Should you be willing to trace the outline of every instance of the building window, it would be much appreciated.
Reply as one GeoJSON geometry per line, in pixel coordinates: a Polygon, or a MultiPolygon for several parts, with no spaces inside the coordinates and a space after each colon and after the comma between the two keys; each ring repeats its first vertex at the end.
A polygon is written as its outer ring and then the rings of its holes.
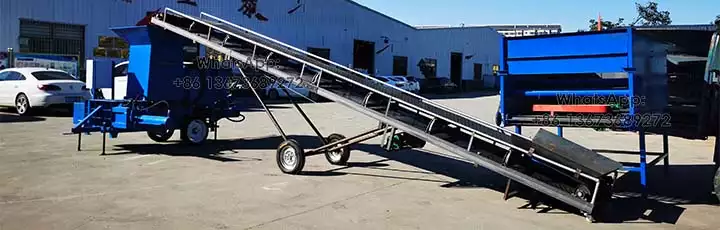
{"type": "Polygon", "coordinates": [[[419,67],[421,72],[425,77],[426,78],[433,78],[437,76],[437,61],[436,59],[428,58],[424,58],[423,60],[422,58],[418,64],[418,68],[419,67]]]}
{"type": "Polygon", "coordinates": [[[119,37],[103,36],[98,36],[98,47],[94,48],[93,53],[94,57],[101,57],[122,58],[128,58],[129,54],[129,46],[125,40],[119,37]]]}
{"type": "MultiPolygon", "coordinates": [[[[85,60],[85,26],[81,25],[66,24],[60,23],[45,22],[29,19],[19,19],[19,29],[18,44],[20,53],[46,54],[63,56],[77,60],[85,60]]],[[[78,67],[73,74],[77,74],[80,79],[84,79],[84,61],[78,61],[74,64],[78,67]]]]}

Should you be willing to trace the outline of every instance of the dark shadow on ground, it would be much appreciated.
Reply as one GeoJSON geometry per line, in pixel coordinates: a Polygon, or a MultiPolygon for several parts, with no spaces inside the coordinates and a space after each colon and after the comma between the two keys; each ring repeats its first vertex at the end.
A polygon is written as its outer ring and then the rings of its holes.
{"type": "Polygon", "coordinates": [[[478,91],[459,93],[444,94],[432,93],[421,93],[420,95],[423,97],[430,99],[450,99],[471,98],[475,98],[491,96],[498,95],[498,91],[493,91],[487,90],[489,91],[478,91]]]}
{"type": "MultiPolygon", "coordinates": [[[[637,173],[629,173],[619,178],[615,186],[615,196],[603,219],[598,220],[606,223],[645,222],[675,224],[685,209],[678,205],[718,205],[717,197],[712,194],[712,178],[715,172],[714,165],[670,165],[666,176],[662,165],[650,168],[648,174],[648,182],[649,186],[648,199],[644,199],[639,195],[643,192],[639,184],[639,177],[637,173]]],[[[507,179],[484,168],[475,167],[471,164],[457,159],[453,156],[448,156],[417,150],[407,150],[396,152],[387,152],[376,146],[358,146],[363,150],[391,160],[414,166],[427,171],[457,179],[458,181],[441,186],[452,188],[488,188],[498,191],[498,199],[502,199],[507,179]]],[[[539,198],[546,208],[539,208],[539,213],[558,214],[578,214],[577,210],[550,198],[539,198]]],[[[519,190],[516,197],[527,200],[535,194],[523,186],[513,183],[514,190],[519,190]]],[[[528,204],[519,208],[529,208],[528,204]]]]}
{"type": "Polygon", "coordinates": [[[676,223],[685,209],[678,205],[718,205],[717,197],[711,193],[713,188],[712,180],[715,173],[715,167],[711,165],[670,165],[667,169],[662,165],[648,168],[648,185],[647,200],[642,198],[642,188],[640,184],[639,173],[627,173],[616,182],[612,207],[614,214],[606,222],[618,223],[622,222],[640,220],[659,223],[676,223]]]}
{"type": "MultiPolygon", "coordinates": [[[[609,223],[643,222],[675,224],[685,209],[678,205],[692,205],[697,204],[710,205],[719,203],[711,193],[713,170],[713,165],[673,165],[668,168],[669,174],[665,176],[661,165],[649,169],[649,180],[650,188],[648,200],[638,196],[642,193],[637,173],[632,173],[622,176],[615,185],[615,196],[608,211],[609,215],[598,221],[609,223]]],[[[385,158],[371,162],[354,162],[352,157],[346,166],[338,166],[331,170],[319,171],[304,170],[299,176],[333,176],[352,175],[402,179],[439,183],[441,187],[459,189],[474,189],[483,188],[497,191],[497,198],[502,199],[507,179],[482,167],[477,167],[454,156],[414,149],[388,152],[374,144],[355,144],[352,149],[366,152],[385,158]],[[395,161],[416,167],[421,170],[396,169],[388,167],[387,161],[395,161]],[[431,177],[416,177],[423,174],[437,174],[456,179],[452,182],[431,177]],[[410,176],[386,175],[385,171],[396,171],[411,174],[415,177],[410,176]],[[372,169],[372,173],[344,169],[357,168],[372,169]]],[[[236,154],[221,154],[220,152],[232,151],[240,149],[276,149],[283,139],[278,136],[264,138],[242,139],[210,141],[203,146],[191,146],[177,143],[165,144],[144,144],[116,145],[115,150],[121,151],[110,155],[125,154],[161,154],[173,156],[192,156],[221,161],[261,161],[257,158],[245,158],[236,154]]],[[[577,210],[533,191],[517,183],[513,183],[514,198],[529,200],[533,197],[539,199],[542,204],[535,209],[538,213],[553,214],[578,215],[577,210]]],[[[316,148],[322,144],[317,136],[292,135],[288,138],[297,140],[304,149],[316,148]]],[[[531,205],[521,205],[518,209],[528,209],[531,205]]],[[[320,155],[313,157],[324,157],[320,155]]]]}
{"type": "Polygon", "coordinates": [[[31,122],[35,122],[47,120],[45,118],[33,116],[21,116],[16,114],[12,114],[1,112],[0,113],[0,123],[12,123],[31,122]]]}

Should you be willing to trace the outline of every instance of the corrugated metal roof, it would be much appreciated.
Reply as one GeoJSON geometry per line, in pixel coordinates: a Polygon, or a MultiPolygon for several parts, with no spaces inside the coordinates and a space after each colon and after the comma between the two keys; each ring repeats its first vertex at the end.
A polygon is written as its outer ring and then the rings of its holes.
{"type": "Polygon", "coordinates": [[[682,30],[691,31],[689,30],[696,31],[713,31],[717,30],[717,26],[710,24],[697,24],[693,25],[672,25],[650,26],[634,26],[633,28],[637,30],[652,30],[667,31],[682,30]]]}

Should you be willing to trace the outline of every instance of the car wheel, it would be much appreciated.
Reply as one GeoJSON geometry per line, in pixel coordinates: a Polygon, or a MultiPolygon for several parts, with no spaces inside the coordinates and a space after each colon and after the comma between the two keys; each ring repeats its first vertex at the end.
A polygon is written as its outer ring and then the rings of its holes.
{"type": "Polygon", "coordinates": [[[30,103],[26,95],[21,93],[16,97],[15,104],[16,112],[20,115],[25,115],[29,114],[31,108],[30,103]]]}

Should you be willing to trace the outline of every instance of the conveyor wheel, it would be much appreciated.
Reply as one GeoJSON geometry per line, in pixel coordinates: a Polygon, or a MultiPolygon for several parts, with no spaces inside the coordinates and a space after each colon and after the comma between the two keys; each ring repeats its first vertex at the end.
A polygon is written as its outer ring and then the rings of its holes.
{"type": "Polygon", "coordinates": [[[148,130],[147,133],[148,137],[154,141],[159,142],[165,142],[169,140],[172,136],[174,133],[174,129],[158,129],[156,130],[148,130]]]}
{"type": "MultiPolygon", "coordinates": [[[[574,192],[573,195],[578,198],[583,200],[589,202],[592,200],[592,195],[593,195],[590,190],[586,185],[581,184],[576,187],[574,192]]],[[[582,214],[583,214],[586,220],[587,221],[591,223],[595,222],[595,220],[592,214],[590,213],[583,212],[582,214]]]]}
{"type": "Polygon", "coordinates": [[[290,174],[296,174],[300,173],[304,166],[305,162],[305,155],[303,150],[300,146],[298,142],[292,139],[284,140],[277,148],[276,160],[278,165],[282,172],[290,174]]]}
{"type": "Polygon", "coordinates": [[[200,119],[192,119],[186,123],[184,127],[181,130],[181,137],[182,141],[192,144],[198,145],[203,143],[207,138],[209,133],[209,129],[208,125],[204,120],[200,119]]]}
{"type": "MultiPolygon", "coordinates": [[[[345,165],[349,159],[350,155],[350,146],[346,146],[334,151],[326,151],[325,156],[328,162],[334,165],[345,165]]],[[[346,138],[340,134],[334,133],[326,137],[327,143],[333,143],[346,138]]]]}

